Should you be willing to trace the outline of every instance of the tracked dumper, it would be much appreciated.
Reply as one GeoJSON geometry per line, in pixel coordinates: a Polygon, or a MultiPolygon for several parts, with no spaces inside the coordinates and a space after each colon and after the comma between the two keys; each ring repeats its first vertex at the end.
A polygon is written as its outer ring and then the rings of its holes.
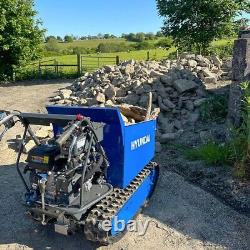
{"type": "Polygon", "coordinates": [[[24,125],[24,132],[17,159],[17,170],[26,190],[25,197],[28,214],[35,220],[45,225],[53,222],[56,232],[66,235],[82,229],[87,239],[104,244],[112,243],[121,238],[125,231],[118,230],[113,223],[115,218],[126,224],[137,215],[141,208],[146,204],[155,188],[159,173],[159,166],[151,161],[154,155],[156,119],[125,126],[119,110],[114,108],[96,108],[47,106],[48,114],[22,113],[18,112],[10,113],[6,111],[0,112],[0,127],[3,127],[3,131],[0,135],[0,141],[4,134],[19,121],[24,125]],[[53,124],[54,138],[39,140],[31,129],[31,125],[49,126],[53,124]],[[19,163],[26,139],[28,135],[33,139],[36,145],[28,153],[25,167],[21,167],[19,163]],[[103,227],[103,223],[111,225],[108,229],[103,227]]]}

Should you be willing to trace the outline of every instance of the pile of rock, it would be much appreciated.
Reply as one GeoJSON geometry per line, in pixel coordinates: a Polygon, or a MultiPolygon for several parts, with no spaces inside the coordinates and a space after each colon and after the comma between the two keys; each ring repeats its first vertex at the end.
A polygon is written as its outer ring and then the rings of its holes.
{"type": "MultiPolygon", "coordinates": [[[[152,107],[153,113],[157,113],[157,107],[160,111],[158,122],[159,120],[158,139],[162,144],[181,135],[186,125],[193,125],[199,118],[199,107],[206,99],[206,94],[204,82],[208,83],[216,82],[220,75],[220,69],[222,62],[216,57],[209,59],[205,57],[185,54],[177,61],[172,61],[168,60],[160,62],[150,61],[137,63],[132,60],[121,63],[119,66],[106,66],[92,73],[87,73],[83,76],[75,81],[70,87],[60,90],[58,95],[54,97],[50,100],[56,104],[71,105],[94,106],[113,106],[124,107],[124,105],[137,106],[145,108],[144,114],[149,102],[149,93],[152,92],[152,107]]],[[[127,124],[136,121],[132,115],[128,117],[125,113],[124,119],[127,124]]]]}

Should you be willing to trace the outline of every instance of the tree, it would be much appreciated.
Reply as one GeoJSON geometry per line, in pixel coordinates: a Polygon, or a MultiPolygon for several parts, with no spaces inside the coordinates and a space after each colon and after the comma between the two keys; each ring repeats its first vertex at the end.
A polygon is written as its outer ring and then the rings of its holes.
{"type": "Polygon", "coordinates": [[[56,37],[54,36],[47,36],[45,39],[46,44],[50,39],[52,39],[56,40],[56,37]]]}
{"type": "Polygon", "coordinates": [[[65,35],[64,40],[66,43],[70,43],[73,42],[73,37],[69,35],[65,35]]]}
{"type": "Polygon", "coordinates": [[[154,40],[156,37],[154,33],[152,32],[147,33],[145,35],[145,39],[148,40],[154,40]]]}
{"type": "Polygon", "coordinates": [[[103,38],[105,39],[109,39],[110,38],[110,34],[106,33],[108,34],[104,34],[103,38]]]}
{"type": "Polygon", "coordinates": [[[136,35],[136,41],[139,42],[143,42],[145,39],[145,34],[142,32],[138,33],[136,35]]]}
{"type": "Polygon", "coordinates": [[[63,42],[62,41],[64,40],[59,36],[56,37],[57,41],[63,42]]]}
{"type": "Polygon", "coordinates": [[[226,35],[232,34],[234,29],[234,18],[243,11],[250,11],[250,5],[249,0],[156,0],[159,14],[165,18],[164,23],[163,31],[165,35],[171,35],[177,45],[181,44],[189,48],[196,47],[200,52],[204,52],[215,38],[220,38],[226,35]]]}
{"type": "Polygon", "coordinates": [[[40,45],[43,41],[44,34],[44,30],[40,28],[41,22],[36,19],[36,11],[33,10],[34,4],[33,0],[1,0],[0,3],[0,71],[0,78],[10,77],[14,78],[15,71],[19,69],[23,66],[28,64],[32,60],[39,59],[40,45]]]}

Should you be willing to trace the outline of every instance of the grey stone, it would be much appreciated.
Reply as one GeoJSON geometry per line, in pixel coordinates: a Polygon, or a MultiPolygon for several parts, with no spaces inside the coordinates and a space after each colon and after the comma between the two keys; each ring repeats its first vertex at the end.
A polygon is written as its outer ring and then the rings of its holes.
{"type": "Polygon", "coordinates": [[[130,64],[126,65],[128,66],[125,66],[124,72],[126,73],[124,74],[133,74],[135,71],[134,66],[130,64]]]}
{"type": "Polygon", "coordinates": [[[212,135],[211,131],[201,131],[199,134],[200,138],[202,143],[204,144],[210,141],[213,141],[214,139],[212,135]]]}
{"type": "Polygon", "coordinates": [[[195,59],[196,57],[196,55],[195,54],[191,54],[187,52],[185,52],[181,54],[180,57],[180,58],[189,59],[187,60],[191,59],[195,59]]]}
{"type": "Polygon", "coordinates": [[[121,88],[120,88],[116,90],[116,96],[119,97],[125,97],[127,94],[126,90],[125,90],[121,88]]]}
{"type": "Polygon", "coordinates": [[[108,65],[104,66],[104,68],[105,72],[110,73],[110,72],[114,72],[115,71],[115,67],[113,66],[108,65]]]}
{"type": "Polygon", "coordinates": [[[60,98],[67,99],[71,96],[72,92],[73,91],[68,89],[64,89],[59,91],[59,95],[62,97],[60,98]]]}
{"type": "Polygon", "coordinates": [[[161,123],[160,128],[163,133],[173,133],[175,129],[174,126],[174,124],[172,123],[167,123],[169,122],[162,124],[161,123]]]}
{"type": "Polygon", "coordinates": [[[195,107],[199,107],[204,103],[205,103],[207,99],[205,98],[200,98],[202,99],[197,99],[194,101],[194,105],[195,107]]]}
{"type": "Polygon", "coordinates": [[[160,153],[162,151],[162,147],[160,142],[156,142],[155,147],[155,149],[156,153],[160,153]]]}
{"type": "Polygon", "coordinates": [[[160,142],[164,144],[165,143],[169,143],[167,142],[172,141],[180,137],[183,132],[183,130],[179,130],[178,132],[174,133],[166,133],[161,135],[160,142]]]}
{"type": "Polygon", "coordinates": [[[86,98],[87,104],[89,106],[97,105],[98,103],[96,99],[94,98],[86,98]]]}
{"type": "Polygon", "coordinates": [[[148,103],[148,96],[146,95],[142,95],[139,101],[139,105],[143,107],[147,107],[148,103]]]}
{"type": "Polygon", "coordinates": [[[114,86],[112,85],[110,85],[105,91],[105,96],[109,99],[113,99],[116,95],[116,90],[114,86]]]}
{"type": "Polygon", "coordinates": [[[168,108],[173,109],[177,106],[167,98],[163,98],[163,101],[162,99],[164,106],[165,104],[168,108]]]}
{"type": "Polygon", "coordinates": [[[101,103],[105,103],[106,99],[104,94],[99,92],[95,97],[96,101],[101,103]]]}
{"type": "Polygon", "coordinates": [[[126,103],[132,105],[137,105],[138,102],[140,98],[138,95],[134,94],[129,94],[131,95],[127,95],[124,99],[124,103],[126,103]]]}
{"type": "Polygon", "coordinates": [[[194,110],[194,104],[191,100],[187,100],[185,104],[187,110],[192,111],[194,110]]]}
{"type": "Polygon", "coordinates": [[[188,66],[192,68],[195,68],[197,65],[198,64],[197,61],[193,60],[188,60],[188,66]]]}
{"type": "Polygon", "coordinates": [[[167,107],[167,106],[163,104],[163,101],[161,96],[158,96],[158,104],[161,110],[166,111],[167,112],[171,110],[167,107]]]}
{"type": "Polygon", "coordinates": [[[170,87],[173,83],[173,77],[172,79],[171,75],[164,75],[160,77],[160,81],[165,84],[168,85],[170,85],[170,87]]]}
{"type": "Polygon", "coordinates": [[[180,79],[173,82],[175,83],[173,85],[176,90],[180,93],[187,92],[185,91],[195,90],[193,89],[197,88],[197,84],[193,81],[183,79],[180,79]]]}
{"type": "Polygon", "coordinates": [[[52,102],[56,102],[61,100],[62,98],[62,97],[58,95],[58,96],[53,97],[49,100],[52,102]]]}
{"type": "Polygon", "coordinates": [[[214,76],[210,77],[206,77],[204,78],[204,82],[207,84],[216,84],[217,82],[217,78],[214,76]]]}
{"type": "Polygon", "coordinates": [[[161,143],[166,143],[172,140],[175,140],[177,137],[176,133],[165,133],[167,134],[162,134],[160,140],[161,143]]]}
{"type": "Polygon", "coordinates": [[[193,124],[197,122],[199,120],[200,116],[200,114],[196,112],[195,113],[191,113],[188,119],[189,123],[193,124]]]}
{"type": "Polygon", "coordinates": [[[155,77],[160,77],[165,75],[160,72],[153,70],[150,72],[150,77],[154,78],[155,77]]]}
{"type": "Polygon", "coordinates": [[[219,68],[221,68],[222,64],[223,64],[219,57],[217,56],[212,56],[212,58],[213,64],[219,68]]]}
{"type": "Polygon", "coordinates": [[[201,71],[205,77],[215,77],[215,74],[211,72],[208,68],[203,68],[201,71]]]}

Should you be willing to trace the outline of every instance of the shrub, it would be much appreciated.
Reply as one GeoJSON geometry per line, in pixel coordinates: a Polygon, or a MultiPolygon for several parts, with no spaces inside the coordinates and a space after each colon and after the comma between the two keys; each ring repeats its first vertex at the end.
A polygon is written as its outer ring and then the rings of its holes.
{"type": "Polygon", "coordinates": [[[45,49],[48,51],[59,52],[60,50],[59,44],[57,39],[51,38],[50,38],[45,45],[45,49]]]}
{"type": "Polygon", "coordinates": [[[163,39],[162,39],[155,44],[156,47],[161,47],[167,49],[171,48],[173,44],[173,39],[171,37],[167,37],[163,39]]]}
{"type": "Polygon", "coordinates": [[[224,58],[231,57],[233,53],[233,42],[228,42],[227,44],[223,45],[213,45],[213,46],[211,45],[208,49],[208,50],[207,54],[214,55],[216,55],[220,57],[220,58],[224,58]]]}
{"type": "Polygon", "coordinates": [[[101,53],[105,53],[118,52],[128,51],[132,49],[133,49],[133,47],[129,45],[125,44],[127,43],[121,42],[123,43],[100,43],[97,48],[97,52],[101,53]]]}
{"type": "Polygon", "coordinates": [[[70,43],[73,42],[73,37],[69,35],[65,35],[64,40],[66,43],[70,43]]]}
{"type": "Polygon", "coordinates": [[[200,108],[201,118],[204,121],[217,121],[225,119],[227,115],[228,111],[228,96],[216,95],[217,96],[213,96],[207,99],[206,102],[202,104],[200,108]]]}
{"type": "Polygon", "coordinates": [[[154,45],[153,44],[146,41],[142,41],[144,42],[140,42],[135,45],[135,48],[138,50],[142,50],[153,49],[154,47],[154,45]]]}

